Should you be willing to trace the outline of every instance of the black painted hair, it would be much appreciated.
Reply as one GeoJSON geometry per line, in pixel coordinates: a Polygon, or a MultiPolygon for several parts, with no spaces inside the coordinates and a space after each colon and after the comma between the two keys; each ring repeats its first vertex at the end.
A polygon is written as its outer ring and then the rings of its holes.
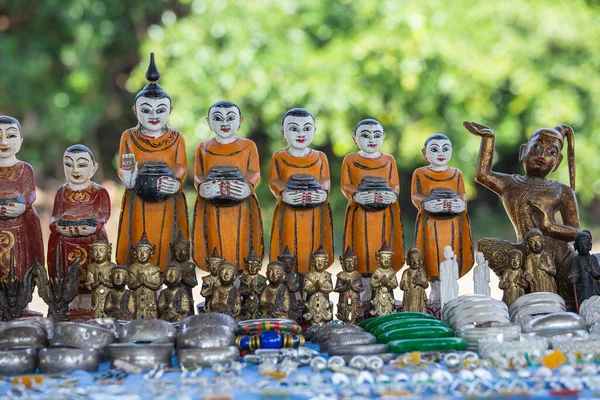
{"type": "Polygon", "coordinates": [[[17,125],[19,131],[21,132],[21,127],[20,123],[16,118],[4,115],[0,115],[0,123],[10,124],[14,124],[17,125]]]}
{"type": "Polygon", "coordinates": [[[592,240],[592,236],[590,231],[588,230],[582,230],[576,234],[575,241],[576,241],[579,239],[587,238],[588,240],[592,240]]]}
{"type": "Polygon", "coordinates": [[[111,271],[118,270],[123,270],[127,272],[129,272],[128,268],[126,266],[120,265],[116,265],[111,268],[111,271]]]}
{"type": "Polygon", "coordinates": [[[136,100],[141,97],[145,97],[154,99],[167,98],[171,101],[170,95],[157,83],[160,78],[160,73],[155,63],[154,57],[154,53],[151,53],[150,58],[150,62],[147,70],[145,75],[146,79],[150,82],[136,95],[136,100]]]}
{"type": "Polygon", "coordinates": [[[283,125],[285,120],[288,116],[305,117],[310,117],[314,120],[312,121],[315,122],[314,116],[307,110],[303,108],[294,108],[289,110],[285,113],[281,123],[283,127],[283,125]]]}
{"type": "Polygon", "coordinates": [[[75,153],[79,153],[84,152],[90,155],[91,160],[95,163],[95,158],[93,152],[86,146],[82,144],[74,144],[76,145],[69,146],[65,151],[65,153],[70,152],[75,153]]]}
{"type": "Polygon", "coordinates": [[[207,115],[210,115],[210,112],[212,108],[216,107],[227,108],[231,108],[235,107],[240,115],[241,116],[242,114],[240,109],[238,105],[233,102],[226,100],[221,100],[216,102],[209,107],[207,115]]]}
{"type": "Polygon", "coordinates": [[[380,122],[375,119],[369,118],[368,118],[360,121],[355,127],[353,132],[356,133],[361,125],[374,125],[376,124],[382,126],[380,122]]]}
{"type": "Polygon", "coordinates": [[[426,147],[428,143],[432,140],[446,140],[450,141],[449,137],[443,134],[437,133],[427,138],[424,144],[424,147],[426,147]]]}

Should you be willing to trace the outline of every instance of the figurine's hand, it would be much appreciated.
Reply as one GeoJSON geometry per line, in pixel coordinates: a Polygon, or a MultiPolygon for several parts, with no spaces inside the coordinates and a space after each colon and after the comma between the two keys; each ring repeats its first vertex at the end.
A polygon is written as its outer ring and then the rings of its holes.
{"type": "Polygon", "coordinates": [[[394,192],[386,191],[384,192],[375,192],[374,195],[374,199],[376,203],[382,203],[388,205],[392,204],[396,202],[398,197],[397,196],[394,192]]]}
{"type": "Polygon", "coordinates": [[[127,153],[122,156],[121,170],[122,180],[124,184],[127,189],[134,189],[138,173],[138,164],[135,159],[135,155],[131,153],[127,153]]]}
{"type": "Polygon", "coordinates": [[[468,131],[477,136],[484,137],[494,137],[494,133],[493,133],[492,129],[484,125],[474,122],[463,121],[463,125],[468,131]]]}
{"type": "Polygon", "coordinates": [[[285,191],[282,195],[282,201],[290,205],[298,205],[303,204],[303,193],[299,191],[285,191]]]}
{"type": "Polygon", "coordinates": [[[318,204],[322,203],[327,200],[327,196],[328,196],[327,192],[323,190],[318,190],[314,191],[311,191],[303,193],[304,197],[303,202],[307,204],[318,204]]]}
{"type": "Polygon", "coordinates": [[[11,203],[8,205],[0,207],[0,216],[2,216],[10,218],[15,218],[23,214],[26,208],[25,204],[19,203],[11,203]]]}
{"type": "Polygon", "coordinates": [[[229,195],[237,199],[242,200],[246,198],[251,194],[251,190],[249,184],[239,181],[222,181],[227,182],[229,195]]]}
{"type": "Polygon", "coordinates": [[[435,199],[437,200],[428,200],[423,202],[422,205],[425,210],[432,213],[438,213],[446,211],[445,201],[440,199],[435,199]]]}
{"type": "Polygon", "coordinates": [[[181,186],[178,180],[167,176],[163,176],[158,179],[157,184],[157,189],[160,193],[169,194],[173,194],[177,192],[181,186]]]}
{"type": "Polygon", "coordinates": [[[69,229],[70,227],[58,225],[56,225],[56,228],[59,233],[63,236],[69,237],[73,236],[71,233],[70,229],[69,229]]]}
{"type": "Polygon", "coordinates": [[[199,195],[206,199],[210,199],[215,197],[220,194],[220,181],[213,180],[202,183],[198,188],[199,195]]]}
{"type": "Polygon", "coordinates": [[[453,199],[447,200],[446,205],[447,203],[447,208],[450,212],[455,213],[460,213],[464,211],[465,209],[465,203],[462,199],[458,197],[454,197],[453,199]]]}
{"type": "Polygon", "coordinates": [[[358,204],[362,205],[373,204],[375,201],[375,193],[373,192],[358,192],[354,194],[354,199],[358,204]]]}
{"type": "Polygon", "coordinates": [[[95,233],[97,229],[96,226],[83,226],[79,227],[73,227],[76,229],[74,230],[76,234],[73,236],[89,236],[95,233]]]}
{"type": "Polygon", "coordinates": [[[534,214],[536,214],[540,223],[540,228],[542,231],[550,228],[552,224],[550,217],[547,212],[543,209],[541,205],[536,202],[532,201],[528,201],[534,214]]]}

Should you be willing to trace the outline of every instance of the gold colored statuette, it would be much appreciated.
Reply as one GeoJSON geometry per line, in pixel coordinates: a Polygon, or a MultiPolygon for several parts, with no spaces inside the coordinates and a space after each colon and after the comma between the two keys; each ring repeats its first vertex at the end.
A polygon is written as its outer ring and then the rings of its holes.
{"type": "Polygon", "coordinates": [[[240,292],[242,299],[242,310],[240,316],[241,320],[257,319],[261,317],[260,304],[260,296],[267,284],[267,278],[260,274],[259,273],[262,264],[262,260],[258,256],[253,246],[248,257],[244,258],[245,271],[240,278],[240,292]]]}
{"type": "Polygon", "coordinates": [[[158,300],[158,318],[171,322],[181,321],[190,315],[191,305],[192,303],[185,287],[182,283],[182,272],[178,264],[172,263],[166,266],[164,273],[164,281],[166,288],[161,291],[158,300]]]}
{"type": "Polygon", "coordinates": [[[204,312],[209,312],[213,311],[211,308],[211,300],[214,293],[219,284],[219,269],[224,260],[219,254],[216,248],[214,248],[213,252],[210,256],[206,257],[206,262],[207,268],[210,274],[202,278],[202,282],[201,293],[205,300],[204,307],[204,312]]]}
{"type": "Polygon", "coordinates": [[[429,285],[425,271],[422,267],[423,263],[420,252],[417,248],[412,248],[408,251],[407,258],[407,263],[409,268],[404,270],[400,284],[400,288],[404,293],[403,300],[402,311],[417,312],[427,313],[427,295],[425,291],[429,285]]]}
{"type": "Polygon", "coordinates": [[[360,296],[364,289],[360,273],[357,270],[358,257],[348,245],[344,254],[340,258],[340,262],[343,270],[337,274],[337,279],[335,288],[335,292],[339,293],[338,305],[336,317],[341,321],[349,323],[356,323],[363,319],[363,305],[360,296]]]}
{"type": "Polygon", "coordinates": [[[136,307],[135,319],[156,319],[158,316],[156,292],[162,284],[159,266],[150,262],[154,254],[155,246],[149,242],[144,232],[140,241],[133,246],[133,254],[136,261],[129,266],[129,280],[128,285],[131,290],[133,290],[136,307]]]}
{"type": "Polygon", "coordinates": [[[104,312],[107,317],[114,318],[118,320],[131,320],[135,318],[136,312],[136,307],[135,298],[133,292],[125,287],[129,279],[129,273],[126,267],[117,265],[111,269],[110,275],[111,289],[108,291],[104,305],[104,312]]]}
{"type": "Polygon", "coordinates": [[[107,240],[95,240],[90,246],[90,250],[92,261],[88,266],[85,283],[85,288],[91,291],[91,304],[92,318],[103,318],[107,316],[104,311],[106,299],[109,291],[113,286],[110,279],[111,271],[116,264],[110,261],[110,257],[112,249],[112,245],[107,240]]]}
{"type": "Polygon", "coordinates": [[[370,279],[370,284],[373,291],[373,296],[371,302],[371,308],[370,313],[374,316],[380,316],[390,314],[395,311],[395,300],[393,290],[398,287],[398,282],[396,276],[396,271],[392,268],[392,264],[394,253],[384,241],[382,248],[376,252],[376,259],[379,265],[374,271],[370,279]]]}
{"type": "Polygon", "coordinates": [[[283,264],[278,261],[271,261],[267,267],[267,277],[270,284],[265,287],[260,296],[260,309],[262,318],[283,318],[287,319],[291,317],[291,307],[290,294],[285,282],[285,272],[283,264]]]}
{"type": "Polygon", "coordinates": [[[212,295],[210,308],[211,312],[216,312],[228,315],[234,318],[238,318],[241,311],[241,297],[238,288],[233,285],[237,271],[236,265],[226,262],[222,262],[219,268],[219,284],[215,288],[212,295]]]}
{"type": "Polygon", "coordinates": [[[525,274],[522,268],[523,260],[523,255],[518,249],[512,249],[508,255],[508,259],[509,267],[502,272],[499,283],[499,288],[503,290],[503,300],[509,307],[516,299],[525,294],[525,289],[529,285],[525,279],[525,274]]]}
{"type": "Polygon", "coordinates": [[[311,326],[320,325],[333,319],[332,305],[330,304],[329,295],[333,290],[331,274],[324,270],[328,267],[329,261],[329,256],[321,247],[311,255],[310,257],[311,269],[305,276],[303,289],[307,296],[306,310],[304,314],[304,319],[310,322],[311,326]]]}

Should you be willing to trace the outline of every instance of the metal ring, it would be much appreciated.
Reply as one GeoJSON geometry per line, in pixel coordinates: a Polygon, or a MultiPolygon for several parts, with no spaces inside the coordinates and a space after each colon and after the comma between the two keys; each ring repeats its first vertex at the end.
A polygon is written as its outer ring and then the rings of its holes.
{"type": "Polygon", "coordinates": [[[458,354],[453,352],[449,353],[444,356],[444,361],[445,365],[449,368],[457,368],[460,362],[460,358],[458,354]]]}

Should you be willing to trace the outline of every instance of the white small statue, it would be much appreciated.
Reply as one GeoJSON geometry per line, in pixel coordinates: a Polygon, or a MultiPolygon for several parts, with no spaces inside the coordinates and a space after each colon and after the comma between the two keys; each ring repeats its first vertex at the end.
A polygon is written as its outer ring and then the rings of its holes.
{"type": "Polygon", "coordinates": [[[459,267],[455,255],[451,246],[445,246],[443,252],[445,259],[439,266],[440,288],[440,294],[441,306],[442,308],[447,303],[458,296],[459,289],[458,284],[459,275],[458,270],[459,267]]]}
{"type": "Polygon", "coordinates": [[[489,284],[490,280],[490,272],[488,262],[485,258],[483,252],[477,252],[476,257],[476,265],[474,271],[473,277],[474,283],[474,293],[489,296],[491,295],[491,292],[489,284]]]}

